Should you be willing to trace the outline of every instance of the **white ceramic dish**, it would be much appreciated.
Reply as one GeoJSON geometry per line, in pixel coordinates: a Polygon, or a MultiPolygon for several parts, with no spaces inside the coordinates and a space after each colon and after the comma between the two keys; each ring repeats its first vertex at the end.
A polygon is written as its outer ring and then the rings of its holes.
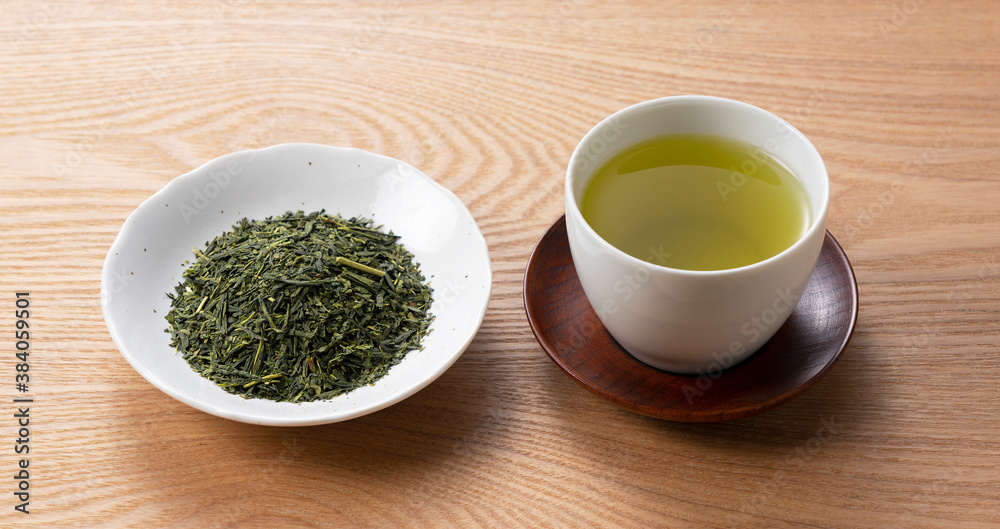
{"type": "Polygon", "coordinates": [[[338,422],[374,412],[400,401],[431,383],[456,361],[472,341],[484,317],[491,291],[492,274],[486,243],[470,213],[456,196],[407,163],[360,150],[308,144],[289,144],[225,155],[177,178],[140,205],[126,221],[110,249],[103,268],[101,296],[104,317],[115,344],[134,369],[156,387],[180,401],[214,415],[253,424],[299,426],[338,422]],[[316,211],[321,209],[347,217],[364,216],[401,236],[401,243],[412,252],[434,290],[431,311],[434,319],[421,351],[412,351],[375,384],[329,400],[295,404],[243,398],[226,392],[195,373],[170,345],[165,318],[171,304],[167,296],[182,279],[185,260],[193,260],[193,250],[230,228],[241,218],[261,219],[291,210],[316,211]]]}

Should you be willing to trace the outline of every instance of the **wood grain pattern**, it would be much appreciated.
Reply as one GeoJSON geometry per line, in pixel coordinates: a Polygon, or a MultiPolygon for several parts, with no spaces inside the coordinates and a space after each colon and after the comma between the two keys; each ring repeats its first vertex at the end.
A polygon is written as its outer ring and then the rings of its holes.
{"type": "Polygon", "coordinates": [[[1000,525],[1000,230],[1000,49],[997,45],[1000,4],[986,0],[942,3],[916,0],[861,2],[514,0],[485,3],[404,1],[298,3],[263,0],[154,1],[136,4],[54,1],[0,5],[0,299],[0,327],[6,355],[0,366],[0,473],[15,474],[13,292],[32,292],[31,515],[14,512],[11,477],[0,480],[0,524],[7,527],[596,527],[988,527],[1000,525]],[[99,278],[104,256],[129,211],[176,176],[226,152],[284,142],[309,142],[358,147],[409,161],[460,196],[478,220],[490,247],[495,283],[486,322],[465,355],[431,386],[396,406],[357,420],[321,427],[282,429],[254,427],[208,416],[167,398],[132,370],[112,345],[101,316],[99,278]],[[687,92],[744,100],[786,118],[811,138],[827,162],[833,185],[829,229],[849,254],[859,282],[861,306],[856,333],[838,364],[806,394],[768,413],[717,425],[675,424],[633,414],[585,391],[550,362],[531,334],[520,299],[524,267],[534,243],[562,211],[562,177],[572,149],[589,128],[614,111],[641,100],[687,92]]]}

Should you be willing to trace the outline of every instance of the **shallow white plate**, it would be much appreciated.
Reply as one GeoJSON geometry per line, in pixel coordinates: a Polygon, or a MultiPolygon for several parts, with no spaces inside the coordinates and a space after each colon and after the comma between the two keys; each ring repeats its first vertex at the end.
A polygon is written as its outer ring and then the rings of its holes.
{"type": "Polygon", "coordinates": [[[104,316],[113,341],[133,368],[161,391],[193,407],[218,416],[254,424],[298,426],[336,422],[371,413],[402,400],[425,387],[452,365],[470,344],[483,320],[491,291],[491,269],[486,243],[469,211],[456,196],[413,167],[397,160],[360,150],[308,144],[284,144],[258,150],[233,153],[214,160],[174,180],[140,205],[128,218],[109,251],[103,268],[101,297],[104,316]],[[346,217],[365,216],[401,237],[401,243],[412,253],[433,288],[432,323],[422,351],[412,351],[375,384],[329,400],[296,404],[244,398],[225,392],[214,383],[196,374],[170,344],[165,318],[171,304],[167,296],[182,279],[185,260],[193,260],[193,250],[232,227],[240,218],[261,219],[291,210],[316,211],[323,209],[346,217]]]}

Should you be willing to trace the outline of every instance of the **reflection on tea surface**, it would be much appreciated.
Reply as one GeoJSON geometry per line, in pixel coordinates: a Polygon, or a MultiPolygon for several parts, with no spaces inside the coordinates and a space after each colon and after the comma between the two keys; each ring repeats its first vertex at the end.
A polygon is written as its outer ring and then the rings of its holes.
{"type": "Polygon", "coordinates": [[[598,234],[612,245],[636,258],[667,267],[691,270],[720,270],[741,267],[773,257],[794,244],[808,229],[810,218],[809,204],[803,185],[781,162],[759,148],[735,140],[714,135],[690,133],[668,135],[638,144],[616,155],[599,169],[584,192],[581,210],[585,219],[598,234]]]}

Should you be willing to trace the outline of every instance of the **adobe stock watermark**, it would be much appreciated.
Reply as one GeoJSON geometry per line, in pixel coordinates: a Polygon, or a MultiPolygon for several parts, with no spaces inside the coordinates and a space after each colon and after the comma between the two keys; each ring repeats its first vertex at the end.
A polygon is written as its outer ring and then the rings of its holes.
{"type": "MultiPolygon", "coordinates": [[[[976,276],[972,281],[961,281],[958,287],[951,289],[945,298],[947,306],[956,308],[975,300],[973,293],[982,291],[982,283],[992,279],[1000,277],[1000,264],[993,262],[985,262],[979,266],[976,276]]],[[[918,331],[907,333],[902,340],[904,347],[909,350],[918,350],[928,346],[930,342],[930,337],[941,331],[939,327],[931,325],[922,325],[918,331]]],[[[933,322],[946,321],[947,308],[929,316],[926,321],[933,322]]]]}
{"type": "MultiPolygon", "coordinates": [[[[788,451],[785,456],[784,461],[789,470],[804,468],[837,436],[843,433],[842,426],[837,423],[834,416],[820,418],[820,424],[813,436],[788,451]]],[[[726,527],[748,527],[754,516],[761,512],[786,478],[786,470],[780,468],[772,475],[770,480],[743,501],[737,512],[730,513],[726,517],[726,527]]]]}
{"type": "Polygon", "coordinates": [[[299,444],[299,438],[282,438],[281,449],[276,457],[269,460],[267,464],[263,466],[263,473],[271,473],[280,468],[286,467],[296,462],[301,458],[300,454],[307,451],[306,447],[299,444]]]}
{"type": "Polygon", "coordinates": [[[583,25],[574,16],[581,6],[585,6],[590,2],[587,0],[561,0],[556,7],[550,7],[545,14],[545,18],[549,25],[549,30],[555,30],[569,22],[570,24],[578,29],[583,29],[583,25]]]}
{"type": "MultiPolygon", "coordinates": [[[[467,439],[459,439],[454,442],[452,446],[452,452],[456,455],[466,457],[474,455],[477,451],[476,446],[485,445],[491,440],[500,438],[487,428],[477,425],[467,439]]],[[[505,423],[516,417],[516,412],[512,410],[497,405],[489,407],[486,418],[486,422],[493,423],[505,423]]]]}
{"type": "MultiPolygon", "coordinates": [[[[229,160],[223,167],[212,170],[207,181],[196,187],[191,191],[191,197],[179,206],[178,210],[184,221],[189,224],[194,220],[212,204],[213,200],[220,196],[231,183],[233,178],[243,173],[244,166],[256,158],[258,151],[250,150],[242,160],[229,160]]],[[[278,116],[267,119],[264,127],[250,136],[246,142],[241,144],[241,148],[249,148],[261,145],[269,145],[274,141],[275,131],[280,125],[288,127],[290,120],[284,110],[278,116]]]]}
{"type": "MultiPolygon", "coordinates": [[[[872,195],[870,199],[841,230],[838,236],[844,240],[852,240],[872,227],[878,219],[885,215],[896,202],[904,186],[897,182],[892,182],[888,188],[872,195]]],[[[936,135],[932,146],[921,150],[918,154],[912,157],[903,164],[903,173],[908,174],[926,174],[929,168],[939,161],[942,153],[951,145],[958,136],[950,126],[943,132],[936,135]]]]}
{"type": "MultiPolygon", "coordinates": [[[[730,173],[728,181],[720,179],[716,183],[716,188],[723,203],[727,202],[730,194],[734,194],[747,183],[747,177],[753,177],[758,171],[762,164],[767,164],[767,155],[763,148],[755,146],[751,146],[747,152],[748,157],[744,159],[738,168],[734,164],[730,166],[730,173]]],[[[777,149],[777,142],[771,138],[764,143],[773,145],[777,149]]]]}
{"type": "Polygon", "coordinates": [[[245,0],[216,0],[213,5],[216,14],[219,18],[223,18],[236,12],[237,8],[241,7],[246,3],[245,0]]]}
{"type": "Polygon", "coordinates": [[[775,122],[774,126],[777,137],[766,140],[764,144],[764,149],[780,157],[779,151],[785,144],[779,143],[777,139],[789,140],[801,133],[790,123],[795,122],[800,123],[807,120],[822,106],[827,99],[826,83],[819,83],[809,88],[809,95],[805,105],[797,106],[780,121],[775,122]]]}
{"type": "MultiPolygon", "coordinates": [[[[85,132],[82,140],[66,151],[62,161],[53,161],[51,166],[53,175],[57,177],[64,177],[85,163],[90,154],[106,139],[114,135],[111,118],[104,118],[96,126],[85,132]]],[[[128,117],[135,109],[136,103],[147,95],[157,83],[167,77],[166,69],[161,66],[152,67],[146,66],[140,79],[129,91],[119,97],[114,112],[124,112],[123,116],[128,117]]]]}
{"type": "Polygon", "coordinates": [[[729,197],[745,185],[748,177],[754,177],[761,167],[770,165],[772,157],[780,161],[781,151],[789,146],[788,141],[797,135],[796,131],[789,121],[803,121],[813,114],[820,105],[826,100],[825,89],[825,83],[821,83],[809,89],[809,96],[805,105],[798,107],[788,116],[790,120],[779,120],[774,123],[774,133],[765,139],[760,146],[750,145],[747,155],[738,168],[735,164],[730,165],[729,179],[721,179],[716,182],[716,187],[723,202],[728,201],[729,197]]]}
{"type": "Polygon", "coordinates": [[[724,34],[733,23],[745,14],[754,0],[735,0],[730,7],[723,8],[714,15],[706,19],[684,47],[677,61],[682,65],[686,65],[696,59],[701,59],[711,55],[710,48],[714,42],[724,34]]]}
{"type": "Polygon", "coordinates": [[[101,290],[101,295],[102,305],[109,305],[112,301],[115,295],[122,293],[127,287],[134,277],[134,273],[127,273],[123,266],[116,269],[111,270],[107,277],[107,281],[102,281],[101,290]]]}
{"type": "Polygon", "coordinates": [[[935,136],[932,146],[921,150],[918,154],[905,162],[903,166],[903,172],[909,174],[923,174],[934,164],[940,161],[941,154],[949,147],[955,144],[955,142],[960,136],[955,131],[953,127],[949,127],[935,136]]]}
{"type": "Polygon", "coordinates": [[[883,40],[888,40],[891,33],[895,32],[907,24],[911,17],[917,14],[921,7],[928,2],[926,0],[906,0],[908,1],[897,3],[893,3],[890,14],[878,22],[878,28],[883,40]]]}
{"type": "MultiPolygon", "coordinates": [[[[290,127],[292,120],[287,109],[281,109],[277,116],[271,116],[264,120],[263,126],[248,134],[244,141],[236,143],[239,149],[253,149],[262,146],[268,146],[274,144],[275,140],[275,132],[280,129],[286,129],[290,127]]],[[[257,155],[255,152],[250,154],[251,158],[257,155]]]]}
{"type": "Polygon", "coordinates": [[[41,2],[36,4],[35,10],[29,15],[20,17],[20,26],[18,30],[7,35],[10,48],[14,53],[19,52],[21,46],[26,43],[40,36],[51,23],[58,18],[61,10],[61,4],[58,2],[41,2]]]}
{"type": "Polygon", "coordinates": [[[421,177],[419,170],[407,163],[396,165],[393,169],[388,171],[383,174],[380,180],[383,184],[387,186],[390,191],[395,191],[401,183],[411,179],[421,177]]]}
{"type": "Polygon", "coordinates": [[[468,289],[470,281],[467,275],[462,278],[453,279],[449,278],[442,279],[434,285],[434,291],[436,299],[447,305],[455,302],[459,300],[464,292],[468,289]]]}
{"type": "MultiPolygon", "coordinates": [[[[472,90],[471,96],[462,100],[464,104],[458,108],[448,109],[442,113],[442,119],[448,122],[455,122],[467,112],[474,112],[482,107],[486,102],[494,99],[497,92],[498,84],[496,80],[487,76],[479,76],[472,90]]],[[[424,135],[419,135],[417,143],[408,149],[401,159],[415,165],[419,165],[427,159],[427,153],[431,150],[445,145],[445,135],[436,129],[432,134],[424,135]]],[[[394,191],[399,183],[415,176],[419,176],[419,170],[408,164],[398,166],[397,170],[387,172],[383,180],[390,191],[394,191]]]]}
{"type": "Polygon", "coordinates": [[[688,404],[693,404],[696,398],[703,396],[714,384],[724,371],[743,359],[751,348],[760,343],[765,336],[770,336],[777,326],[784,322],[787,315],[791,313],[801,296],[792,295],[790,287],[775,289],[775,297],[771,305],[752,317],[742,325],[740,329],[741,335],[745,337],[745,341],[735,340],[731,342],[728,350],[712,353],[713,362],[704,370],[696,370],[697,377],[693,384],[683,384],[682,389],[688,404]]]}
{"type": "Polygon", "coordinates": [[[63,162],[53,161],[51,166],[53,174],[58,177],[62,177],[67,175],[74,169],[81,166],[86,160],[89,155],[106,137],[111,135],[110,126],[110,120],[106,119],[102,119],[97,126],[85,132],[83,140],[79,142],[65,153],[63,162]]]}
{"type": "MultiPolygon", "coordinates": [[[[619,303],[629,301],[643,285],[649,281],[651,274],[649,270],[637,265],[631,272],[627,273],[612,286],[617,297],[604,300],[595,310],[601,320],[605,319],[608,315],[615,314],[620,308],[619,303]]],[[[663,244],[656,247],[651,246],[647,249],[649,253],[646,262],[656,265],[665,266],[674,253],[664,251],[663,244]]]]}
{"type": "Polygon", "coordinates": [[[397,0],[392,0],[381,7],[373,18],[367,22],[359,25],[355,28],[351,38],[349,44],[340,48],[342,55],[350,61],[356,59],[378,39],[383,36],[387,28],[402,12],[402,4],[397,0]]]}
{"type": "Polygon", "coordinates": [[[596,335],[602,332],[606,332],[606,328],[597,320],[590,318],[586,318],[582,324],[574,326],[569,329],[569,333],[559,333],[560,338],[557,340],[556,347],[562,351],[573,351],[579,349],[584,349],[586,343],[596,335]]]}
{"type": "Polygon", "coordinates": [[[873,195],[866,205],[859,210],[854,217],[840,232],[837,236],[845,240],[852,240],[860,233],[873,226],[877,219],[883,216],[888,209],[894,205],[903,186],[894,182],[889,188],[873,195]]]}
{"type": "Polygon", "coordinates": [[[580,152],[580,156],[576,161],[575,172],[581,172],[585,171],[593,166],[609,148],[613,147],[619,140],[623,131],[629,127],[628,124],[621,122],[620,117],[614,117],[611,122],[603,127],[600,133],[589,138],[581,147],[580,152]]]}
{"type": "MultiPolygon", "coordinates": [[[[959,485],[962,480],[971,480],[975,477],[968,467],[961,467],[956,460],[935,468],[935,477],[926,489],[921,491],[921,496],[927,499],[922,502],[918,501],[919,496],[913,493],[913,499],[910,503],[912,511],[899,513],[897,523],[904,524],[897,527],[916,527],[915,519],[926,516],[933,516],[934,512],[932,506],[944,504],[942,496],[948,493],[948,489],[959,485]]],[[[986,470],[990,478],[994,477],[993,470],[986,470]]]]}
{"type": "MultiPolygon", "coordinates": [[[[582,22],[581,18],[575,16],[580,8],[590,4],[590,0],[560,0],[559,2],[545,3],[539,3],[538,8],[546,8],[542,16],[548,26],[549,31],[559,31],[569,26],[574,31],[586,31],[586,27],[582,22]]],[[[490,23],[493,34],[515,34],[518,38],[529,39],[537,42],[538,26],[521,23],[511,23],[512,19],[509,13],[499,9],[490,9],[489,14],[490,23]]]]}
{"type": "Polygon", "coordinates": [[[185,222],[191,224],[193,219],[199,216],[210,205],[212,200],[219,196],[230,184],[233,177],[240,175],[243,171],[243,166],[235,160],[230,160],[225,164],[224,168],[215,170],[211,173],[208,181],[194,188],[191,199],[186,203],[180,204],[179,211],[185,222]]]}

